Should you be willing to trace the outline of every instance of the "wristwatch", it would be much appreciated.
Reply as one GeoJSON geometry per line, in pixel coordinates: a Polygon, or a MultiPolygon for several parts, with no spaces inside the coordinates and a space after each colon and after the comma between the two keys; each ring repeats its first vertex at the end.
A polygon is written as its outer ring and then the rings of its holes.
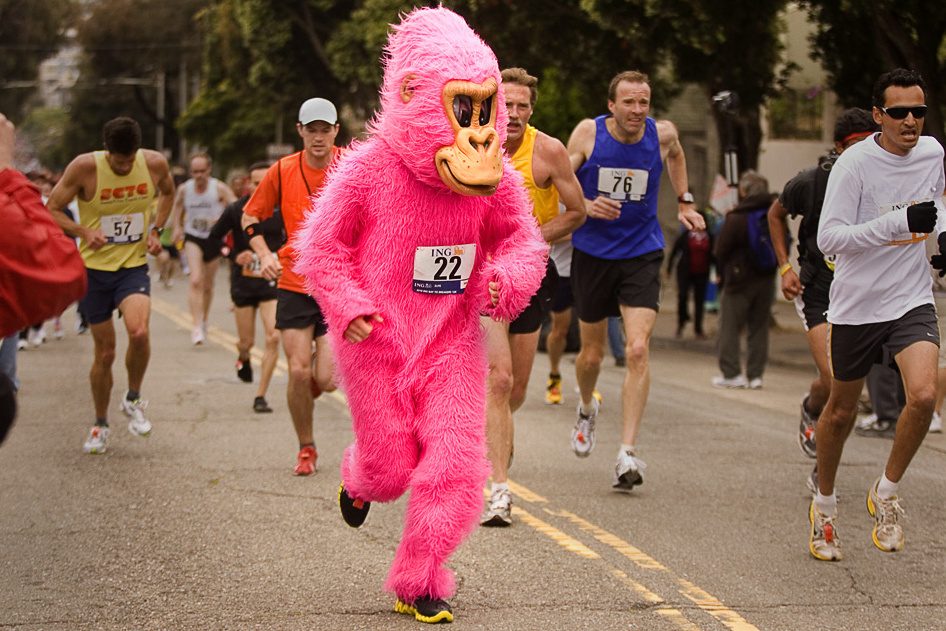
{"type": "Polygon", "coordinates": [[[695,202],[693,194],[688,191],[681,194],[678,198],[678,203],[692,204],[695,202]]]}
{"type": "Polygon", "coordinates": [[[158,234],[159,238],[162,235],[165,229],[164,227],[154,226],[152,226],[152,230],[156,230],[158,234]]]}

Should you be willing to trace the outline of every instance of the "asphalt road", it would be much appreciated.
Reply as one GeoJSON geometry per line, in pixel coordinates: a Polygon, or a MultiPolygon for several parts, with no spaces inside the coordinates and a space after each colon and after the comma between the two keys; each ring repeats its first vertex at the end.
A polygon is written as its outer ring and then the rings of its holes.
{"type": "MultiPolygon", "coordinates": [[[[929,435],[901,487],[906,547],[888,555],[873,547],[864,496],[883,466],[891,442],[854,436],[849,440],[839,476],[841,563],[818,562],[809,557],[806,478],[812,464],[795,444],[799,400],[813,375],[796,367],[771,366],[762,391],[718,391],[708,384],[716,369],[713,357],[683,345],[659,344],[652,353],[652,384],[637,454],[647,463],[643,485],[628,495],[610,490],[611,472],[620,437],[619,395],[623,372],[608,361],[599,384],[604,396],[595,453],[580,461],[568,448],[576,400],[573,373],[566,372],[566,405],[547,407],[542,396],[548,363],[544,354],[537,358],[527,403],[516,415],[516,455],[512,471],[516,521],[510,529],[478,529],[451,560],[458,579],[454,627],[466,629],[622,629],[724,631],[850,629],[946,629],[946,435],[929,435]]],[[[342,522],[336,503],[340,455],[352,436],[344,398],[324,395],[315,406],[319,472],[309,479],[290,475],[297,448],[285,404],[286,373],[279,368],[268,397],[275,414],[257,415],[250,409],[256,386],[239,382],[234,373],[233,320],[227,309],[226,275],[220,273],[209,342],[199,349],[190,345],[184,280],[170,290],[155,286],[151,361],[143,393],[154,428],[151,438],[136,438],[126,431],[117,403],[125,388],[122,332],[110,416],[114,430],[106,455],[84,455],[80,449],[93,419],[87,375],[91,361],[92,339],[72,333],[73,311],[66,313],[67,338],[20,353],[20,418],[0,452],[0,629],[44,630],[101,629],[409,629],[421,624],[393,612],[393,598],[381,588],[400,535],[404,501],[373,507],[364,528],[352,530],[342,522]]]]}

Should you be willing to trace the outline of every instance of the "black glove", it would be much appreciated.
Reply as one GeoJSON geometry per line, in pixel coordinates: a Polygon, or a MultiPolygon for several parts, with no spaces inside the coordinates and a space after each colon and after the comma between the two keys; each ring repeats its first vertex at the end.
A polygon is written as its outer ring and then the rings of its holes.
{"type": "Polygon", "coordinates": [[[942,277],[946,276],[946,232],[938,234],[938,244],[939,254],[933,255],[929,261],[934,269],[939,270],[939,276],[942,277]]]}
{"type": "Polygon", "coordinates": [[[930,233],[935,229],[937,212],[933,201],[928,201],[912,205],[907,208],[907,218],[909,231],[915,233],[930,233]]]}

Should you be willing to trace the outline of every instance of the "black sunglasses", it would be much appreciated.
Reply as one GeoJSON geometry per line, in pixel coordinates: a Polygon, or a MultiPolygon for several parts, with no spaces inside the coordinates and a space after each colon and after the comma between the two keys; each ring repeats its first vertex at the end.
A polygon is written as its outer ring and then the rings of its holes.
{"type": "Polygon", "coordinates": [[[893,119],[898,120],[904,119],[911,113],[915,119],[924,118],[927,110],[927,105],[919,105],[917,106],[906,106],[880,107],[879,109],[893,119]]]}

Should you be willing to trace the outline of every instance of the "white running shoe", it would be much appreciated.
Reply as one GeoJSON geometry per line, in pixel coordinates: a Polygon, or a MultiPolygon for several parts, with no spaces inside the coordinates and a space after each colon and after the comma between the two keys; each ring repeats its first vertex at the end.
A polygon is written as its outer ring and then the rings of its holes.
{"type": "Polygon", "coordinates": [[[204,343],[206,337],[202,326],[199,325],[192,330],[191,337],[192,344],[196,346],[204,343]]]}
{"type": "Polygon", "coordinates": [[[44,327],[40,327],[39,329],[30,329],[28,336],[30,344],[35,347],[41,346],[46,340],[46,335],[44,327]]]}
{"type": "Polygon", "coordinates": [[[107,448],[107,441],[109,432],[109,428],[105,426],[94,426],[91,430],[83,446],[83,453],[100,454],[105,452],[107,448]]]}
{"type": "Polygon", "coordinates": [[[748,381],[748,389],[755,390],[762,389],[763,383],[761,378],[754,378],[748,381]]]}
{"type": "Polygon", "coordinates": [[[612,487],[619,490],[632,490],[634,486],[642,484],[642,476],[640,471],[646,468],[646,464],[631,453],[621,451],[619,455],[618,459],[615,465],[615,472],[612,487]]]}
{"type": "MultiPolygon", "coordinates": [[[[749,384],[744,376],[741,374],[731,378],[727,378],[723,376],[714,376],[712,379],[712,385],[717,388],[740,389],[748,388],[749,384]]],[[[761,388],[761,380],[759,386],[761,388]]]]}
{"type": "Polygon", "coordinates": [[[940,413],[934,412],[929,428],[928,433],[943,433],[943,422],[940,413]]]}
{"type": "Polygon", "coordinates": [[[580,402],[577,410],[578,418],[571,434],[571,445],[574,452],[578,457],[588,457],[593,451],[595,444],[595,424],[596,418],[599,408],[598,400],[593,398],[594,404],[594,410],[590,415],[586,415],[581,412],[581,406],[580,402]]]}
{"type": "Polygon", "coordinates": [[[131,433],[137,436],[146,437],[150,435],[152,428],[152,424],[144,416],[143,411],[147,406],[147,401],[144,401],[139,398],[134,401],[130,401],[126,398],[122,398],[121,409],[129,418],[128,428],[131,433]]]}
{"type": "Polygon", "coordinates": [[[499,489],[492,492],[489,507],[481,522],[481,526],[492,527],[503,527],[512,525],[511,513],[512,501],[511,492],[507,489],[499,489]]]}
{"type": "Polygon", "coordinates": [[[23,338],[19,338],[17,344],[17,349],[20,350],[28,350],[29,348],[29,344],[28,340],[23,338]]]}

